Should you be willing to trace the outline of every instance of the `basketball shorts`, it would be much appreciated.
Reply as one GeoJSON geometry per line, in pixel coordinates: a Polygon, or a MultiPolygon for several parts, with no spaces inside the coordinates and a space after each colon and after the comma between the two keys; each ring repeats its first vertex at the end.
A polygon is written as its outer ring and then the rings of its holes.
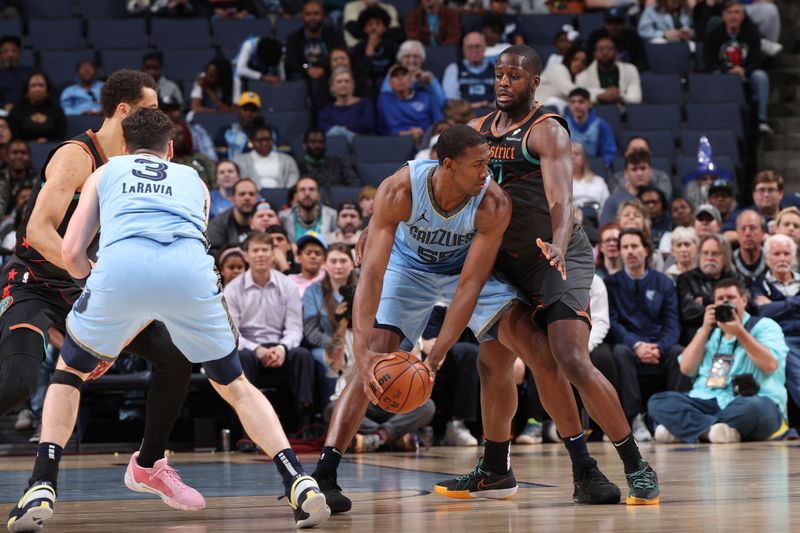
{"type": "Polygon", "coordinates": [[[163,321],[176,347],[193,363],[202,363],[221,359],[231,353],[237,346],[237,332],[229,315],[219,286],[213,258],[207,254],[203,242],[193,239],[180,239],[168,245],[141,238],[130,238],[115,243],[103,249],[82,293],[67,317],[66,325],[68,333],[79,346],[102,361],[114,361],[124,346],[152,321],[163,321]]]}
{"type": "MultiPolygon", "coordinates": [[[[376,323],[381,326],[397,330],[413,342],[417,341],[423,333],[435,305],[449,305],[455,293],[461,275],[449,275],[437,274],[406,268],[396,267],[390,263],[385,273],[381,298],[376,317],[376,323]]],[[[502,316],[520,296],[512,286],[491,274],[481,292],[468,325],[479,341],[488,340],[484,338],[502,316]]]]}
{"type": "Polygon", "coordinates": [[[540,328],[546,331],[548,323],[563,317],[564,305],[573,312],[575,317],[583,319],[589,324],[590,291],[594,273],[594,257],[591,245],[583,229],[578,229],[573,232],[566,255],[567,280],[563,280],[560,273],[548,261],[534,243],[530,250],[517,254],[500,251],[494,267],[528,299],[534,310],[534,318],[540,328]],[[547,314],[555,302],[563,304],[553,308],[559,316],[550,318],[547,314]]]}

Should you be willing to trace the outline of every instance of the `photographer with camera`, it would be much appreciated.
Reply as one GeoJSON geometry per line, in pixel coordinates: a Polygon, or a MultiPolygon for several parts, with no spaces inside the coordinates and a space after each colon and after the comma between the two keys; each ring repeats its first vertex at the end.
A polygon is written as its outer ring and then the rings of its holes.
{"type": "MultiPolygon", "coordinates": [[[[330,389],[330,401],[335,402],[349,379],[355,360],[352,349],[352,310],[357,280],[355,265],[350,247],[343,243],[332,243],[328,247],[323,280],[308,287],[303,297],[303,326],[306,343],[312,346],[312,354],[327,367],[330,389]]],[[[353,447],[356,453],[371,452],[385,446],[400,451],[416,450],[417,445],[416,432],[431,421],[435,408],[430,398],[424,405],[408,413],[402,414],[391,413],[371,404],[354,440],[353,447]]],[[[329,421],[333,410],[333,402],[324,409],[325,420],[329,421]]]]}
{"type": "Polygon", "coordinates": [[[648,404],[648,412],[657,424],[655,435],[657,441],[666,443],[679,442],[693,443],[701,440],[717,443],[767,440],[782,428],[786,416],[787,394],[785,386],[785,364],[788,351],[781,328],[774,320],[764,317],[753,317],[746,312],[749,295],[742,283],[734,279],[723,279],[715,285],[713,304],[706,307],[703,324],[680,357],[680,370],[686,375],[694,378],[693,389],[687,393],[668,391],[653,395],[648,404]]]}

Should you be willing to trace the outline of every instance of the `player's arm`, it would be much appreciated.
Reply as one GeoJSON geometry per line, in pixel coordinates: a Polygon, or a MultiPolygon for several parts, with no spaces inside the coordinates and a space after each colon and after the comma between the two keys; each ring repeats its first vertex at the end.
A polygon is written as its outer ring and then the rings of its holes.
{"type": "Polygon", "coordinates": [[[505,232],[510,221],[511,213],[511,202],[507,195],[494,181],[490,181],[489,187],[478,209],[475,220],[476,235],[468,251],[454,296],[449,307],[437,339],[425,363],[431,373],[431,380],[435,378],[435,373],[441,366],[448,351],[458,339],[466,327],[477,303],[481,291],[491,272],[505,232]]]}
{"type": "Polygon", "coordinates": [[[534,126],[535,131],[529,136],[528,145],[529,151],[539,154],[544,188],[550,211],[552,227],[552,243],[546,243],[537,238],[537,244],[553,267],[557,269],[565,281],[567,276],[565,258],[572,234],[573,222],[571,142],[567,132],[557,121],[548,119],[534,126]]]}
{"type": "Polygon", "coordinates": [[[79,203],[71,218],[62,243],[61,252],[65,268],[71,276],[77,280],[82,280],[89,276],[91,269],[91,264],[87,253],[87,249],[96,235],[100,225],[99,204],[97,189],[97,182],[105,167],[100,167],[90,175],[84,184],[79,203]]]}
{"type": "Polygon", "coordinates": [[[61,268],[66,268],[62,259],[62,239],[56,230],[62,222],[74,196],[82,187],[86,178],[92,171],[92,163],[87,153],[78,145],[68,144],[58,150],[47,165],[45,183],[40,190],[29,220],[26,238],[29,244],[49,262],[61,268]]]}
{"type": "Polygon", "coordinates": [[[374,403],[378,402],[374,391],[380,393],[382,389],[373,374],[374,366],[385,356],[371,351],[369,343],[383,287],[383,280],[393,245],[398,224],[411,216],[411,193],[409,171],[407,166],[399,170],[380,185],[376,194],[373,214],[370,221],[370,228],[363,255],[359,280],[354,298],[353,325],[353,352],[356,357],[356,369],[367,397],[374,403]]]}

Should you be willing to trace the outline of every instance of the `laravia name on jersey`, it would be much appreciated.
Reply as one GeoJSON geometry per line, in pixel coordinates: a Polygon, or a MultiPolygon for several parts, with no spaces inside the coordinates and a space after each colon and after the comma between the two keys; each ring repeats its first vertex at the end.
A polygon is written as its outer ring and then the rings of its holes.
{"type": "Polygon", "coordinates": [[[137,182],[133,184],[129,184],[124,182],[122,184],[122,193],[125,194],[134,193],[141,194],[145,193],[156,194],[161,194],[173,196],[172,186],[166,185],[150,183],[137,182]]]}

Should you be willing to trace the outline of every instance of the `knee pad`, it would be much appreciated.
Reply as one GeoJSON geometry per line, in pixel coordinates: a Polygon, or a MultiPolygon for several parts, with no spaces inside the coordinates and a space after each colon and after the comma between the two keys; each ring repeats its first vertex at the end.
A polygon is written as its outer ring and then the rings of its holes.
{"type": "Polygon", "coordinates": [[[203,362],[202,365],[207,377],[211,380],[220,385],[228,385],[242,374],[243,372],[237,349],[234,349],[231,353],[224,357],[213,361],[203,362]]]}
{"type": "Polygon", "coordinates": [[[63,370],[58,369],[54,371],[51,381],[51,384],[61,384],[71,386],[75,388],[80,392],[85,382],[77,375],[63,370]]]}
{"type": "Polygon", "coordinates": [[[100,361],[95,355],[90,353],[73,340],[70,334],[66,334],[62,348],[61,357],[68,366],[84,373],[89,373],[94,370],[100,361]]]}

